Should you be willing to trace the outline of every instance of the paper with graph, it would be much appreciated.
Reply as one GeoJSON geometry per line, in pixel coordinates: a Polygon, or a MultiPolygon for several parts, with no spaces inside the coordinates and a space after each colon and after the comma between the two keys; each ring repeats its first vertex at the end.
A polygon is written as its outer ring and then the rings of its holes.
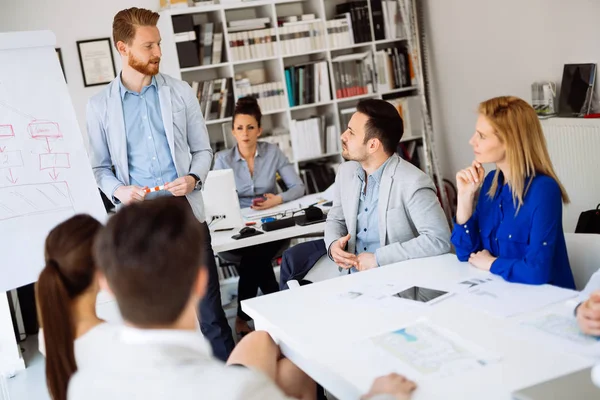
{"type": "Polygon", "coordinates": [[[551,311],[531,318],[523,319],[519,324],[520,329],[515,333],[521,337],[526,337],[537,345],[541,345],[571,353],[577,353],[588,357],[592,356],[596,357],[600,357],[600,337],[596,337],[588,335],[582,333],[573,314],[569,312],[551,311]]]}
{"type": "Polygon", "coordinates": [[[497,361],[499,357],[485,351],[478,346],[465,340],[457,335],[434,325],[423,318],[417,322],[402,329],[376,336],[370,339],[371,343],[377,347],[382,353],[404,364],[417,374],[421,376],[439,377],[447,377],[456,375],[467,371],[484,367],[492,362],[497,361]]]}
{"type": "Polygon", "coordinates": [[[501,317],[508,317],[537,310],[549,305],[570,299],[578,295],[576,291],[561,288],[547,284],[543,285],[530,285],[506,282],[506,281],[495,280],[476,286],[457,296],[457,300],[468,306],[478,309],[490,314],[501,317]]]}

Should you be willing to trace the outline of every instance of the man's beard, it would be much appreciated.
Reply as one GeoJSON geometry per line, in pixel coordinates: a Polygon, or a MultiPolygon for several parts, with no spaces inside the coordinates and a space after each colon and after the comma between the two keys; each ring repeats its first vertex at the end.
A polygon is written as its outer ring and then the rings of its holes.
{"type": "Polygon", "coordinates": [[[146,63],[144,63],[135,58],[134,54],[130,54],[128,63],[130,67],[143,74],[147,76],[153,76],[159,73],[159,67],[160,57],[152,58],[146,63]],[[156,62],[156,64],[153,63],[156,62]]]}

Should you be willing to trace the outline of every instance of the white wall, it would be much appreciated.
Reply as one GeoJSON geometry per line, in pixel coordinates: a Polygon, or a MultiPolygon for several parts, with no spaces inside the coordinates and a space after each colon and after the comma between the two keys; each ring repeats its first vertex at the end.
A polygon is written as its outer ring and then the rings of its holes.
{"type": "Polygon", "coordinates": [[[473,154],[467,142],[474,131],[476,112],[479,102],[498,95],[515,95],[531,102],[530,86],[533,81],[551,80],[560,85],[564,63],[598,62],[600,58],[600,2],[593,0],[421,0],[425,5],[426,27],[429,38],[433,85],[432,89],[434,127],[436,131],[436,143],[445,177],[453,179],[456,171],[471,163],[473,154]]]}
{"type": "MultiPolygon", "coordinates": [[[[0,0],[0,31],[50,30],[54,32],[57,38],[57,46],[61,49],[68,87],[73,103],[78,121],[87,144],[85,129],[85,110],[88,99],[102,89],[106,85],[85,88],[76,44],[78,40],[112,37],[112,21],[115,14],[122,9],[136,6],[154,10],[158,10],[159,0],[130,0],[126,1],[118,0],[62,0],[58,1],[24,0],[13,1],[5,0],[0,0]]],[[[120,57],[113,47],[117,74],[120,69],[120,57]]]]}
{"type": "MultiPolygon", "coordinates": [[[[112,33],[112,21],[115,13],[124,8],[135,6],[158,10],[158,0],[133,0],[129,1],[111,0],[92,1],[88,0],[63,0],[57,1],[27,0],[10,1],[0,0],[0,32],[35,30],[52,30],[57,38],[57,47],[61,48],[68,86],[79,124],[84,135],[84,142],[88,143],[85,133],[85,110],[88,99],[106,86],[85,88],[77,50],[76,41],[89,39],[110,37],[112,33]]],[[[0,374],[13,372],[24,367],[13,334],[13,329],[5,293],[0,293],[0,374]]],[[[115,58],[116,70],[120,71],[120,59],[116,53],[115,58]]]]}

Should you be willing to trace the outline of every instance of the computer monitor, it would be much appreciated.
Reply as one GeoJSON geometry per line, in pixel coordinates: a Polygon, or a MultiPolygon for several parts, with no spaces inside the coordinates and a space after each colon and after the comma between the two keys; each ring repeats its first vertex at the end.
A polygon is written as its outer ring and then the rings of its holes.
{"type": "Polygon", "coordinates": [[[242,217],[235,183],[234,174],[232,169],[210,171],[205,182],[203,184],[202,192],[206,217],[206,221],[211,231],[222,229],[240,228],[244,226],[242,217]]]}

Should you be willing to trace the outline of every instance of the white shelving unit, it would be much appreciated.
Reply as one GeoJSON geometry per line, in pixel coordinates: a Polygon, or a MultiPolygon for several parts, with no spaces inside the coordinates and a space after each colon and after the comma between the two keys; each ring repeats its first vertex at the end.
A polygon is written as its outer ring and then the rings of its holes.
{"type": "MultiPolygon", "coordinates": [[[[256,68],[264,68],[268,81],[286,82],[284,70],[287,66],[316,61],[327,61],[333,100],[314,104],[306,104],[274,111],[264,112],[263,127],[265,132],[270,132],[274,128],[282,128],[289,132],[290,120],[307,118],[314,116],[326,115],[329,125],[334,124],[340,134],[346,128],[340,126],[340,109],[354,107],[361,98],[381,98],[385,99],[417,94],[422,90],[420,81],[417,86],[405,87],[382,93],[374,93],[338,99],[335,98],[336,90],[332,64],[332,58],[340,55],[369,50],[374,53],[387,45],[407,41],[401,38],[364,42],[341,48],[328,48],[290,55],[282,55],[280,36],[281,29],[277,28],[277,17],[307,14],[311,13],[323,22],[325,46],[330,44],[324,22],[334,18],[336,4],[345,3],[345,0],[263,0],[242,2],[233,4],[219,4],[197,7],[170,9],[162,11],[159,26],[162,38],[162,53],[161,72],[186,81],[202,81],[220,78],[234,78],[236,74],[256,68]],[[208,14],[201,17],[215,23],[216,31],[224,33],[223,63],[189,68],[180,68],[173,29],[172,17],[185,14],[208,14]],[[271,57],[233,62],[227,25],[227,21],[257,18],[269,17],[276,34],[276,55],[271,57]]],[[[231,118],[206,121],[212,143],[223,137],[221,123],[231,122],[231,118]]],[[[302,163],[327,158],[342,161],[338,153],[329,154],[293,161],[297,170],[302,163]]],[[[423,138],[420,133],[405,132],[403,142],[423,138]]],[[[371,38],[374,38],[372,15],[369,1],[369,12],[371,31],[371,38]]],[[[285,98],[288,98],[287,88],[284,84],[285,98]]],[[[234,86],[234,101],[237,99],[234,86]]],[[[373,90],[378,90],[375,82],[373,90]]]]}

